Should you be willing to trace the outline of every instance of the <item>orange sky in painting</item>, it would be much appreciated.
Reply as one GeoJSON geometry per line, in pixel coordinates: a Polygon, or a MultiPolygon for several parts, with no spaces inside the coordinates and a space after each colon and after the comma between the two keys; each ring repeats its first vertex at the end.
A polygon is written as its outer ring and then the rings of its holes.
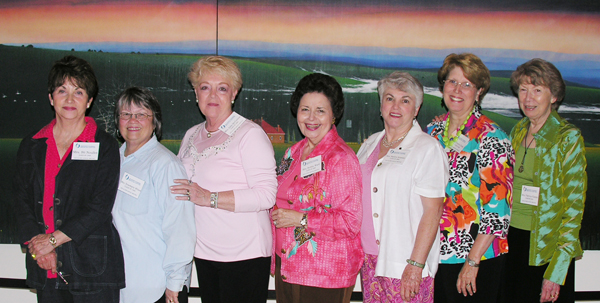
{"type": "Polygon", "coordinates": [[[228,40],[249,40],[269,42],[364,46],[375,46],[395,48],[402,47],[413,47],[435,49],[460,48],[490,48],[551,51],[565,53],[577,53],[600,54],[600,16],[594,15],[551,13],[485,12],[468,12],[464,13],[452,12],[407,10],[396,7],[371,9],[314,8],[295,7],[270,11],[258,8],[240,7],[222,7],[220,22],[220,38],[228,40]]]}
{"type": "MultiPolygon", "coordinates": [[[[219,7],[219,40],[244,40],[265,42],[387,47],[391,48],[410,47],[435,49],[458,48],[485,48],[538,50],[578,54],[600,54],[600,16],[596,14],[500,12],[452,12],[424,10],[396,7],[351,8],[324,6],[275,6],[232,5],[219,7]]],[[[0,43],[23,44],[57,42],[100,42],[105,41],[128,42],[161,42],[191,40],[210,40],[215,38],[216,6],[204,4],[114,4],[104,5],[57,6],[0,9],[0,43]]]]}
{"type": "Polygon", "coordinates": [[[195,4],[172,5],[174,4],[136,4],[84,5],[74,6],[39,6],[35,7],[0,9],[0,43],[26,44],[33,43],[69,42],[164,42],[188,40],[215,40],[216,9],[215,5],[195,4]]]}

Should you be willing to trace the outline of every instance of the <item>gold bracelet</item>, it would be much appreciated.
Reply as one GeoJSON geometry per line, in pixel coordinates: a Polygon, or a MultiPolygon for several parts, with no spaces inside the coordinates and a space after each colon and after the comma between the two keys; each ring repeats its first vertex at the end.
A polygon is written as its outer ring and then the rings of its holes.
{"type": "Polygon", "coordinates": [[[409,259],[407,259],[406,262],[411,265],[418,267],[422,269],[425,267],[425,264],[419,263],[413,260],[409,259]]]}

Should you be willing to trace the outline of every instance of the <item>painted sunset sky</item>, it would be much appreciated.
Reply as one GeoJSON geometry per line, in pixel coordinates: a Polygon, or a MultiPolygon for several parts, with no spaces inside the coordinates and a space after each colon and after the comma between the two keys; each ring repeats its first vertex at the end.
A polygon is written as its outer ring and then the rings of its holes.
{"type": "MultiPolygon", "coordinates": [[[[297,1],[288,5],[284,0],[273,3],[262,1],[220,1],[218,9],[218,40],[254,41],[277,43],[358,46],[373,46],[389,48],[407,47],[433,49],[470,48],[487,48],[547,51],[572,54],[600,54],[600,12],[581,12],[579,7],[565,7],[558,11],[549,10],[534,12],[497,10],[488,5],[459,10],[454,7],[442,8],[427,4],[433,1],[406,1],[395,5],[380,1],[374,5],[359,5],[354,1],[297,1]]],[[[147,43],[212,40],[216,39],[216,1],[131,1],[121,2],[99,1],[42,1],[0,1],[0,43],[17,45],[26,44],[68,42],[143,42],[147,43]]]]}
{"type": "Polygon", "coordinates": [[[600,88],[600,1],[586,0],[574,2],[548,0],[516,0],[496,1],[474,0],[372,0],[365,4],[363,0],[220,0],[204,1],[99,1],[0,0],[0,43],[8,45],[33,45],[37,47],[84,51],[89,49],[119,52],[210,54],[217,52],[222,55],[253,58],[274,58],[341,62],[391,68],[435,68],[448,52],[473,52],[479,55],[491,70],[513,70],[519,64],[533,57],[540,57],[555,63],[568,80],[600,88]]]}

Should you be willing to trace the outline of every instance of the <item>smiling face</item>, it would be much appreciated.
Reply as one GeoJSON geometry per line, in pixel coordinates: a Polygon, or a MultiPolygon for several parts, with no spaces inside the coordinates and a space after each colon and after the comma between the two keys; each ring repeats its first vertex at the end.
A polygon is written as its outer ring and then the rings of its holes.
{"type": "Polygon", "coordinates": [[[145,119],[141,119],[138,115],[137,119],[132,116],[129,120],[122,118],[119,119],[119,130],[121,134],[128,146],[126,147],[130,150],[129,154],[134,152],[151,139],[154,128],[152,115],[152,111],[147,108],[135,105],[133,102],[130,107],[123,107],[120,111],[121,114],[127,113],[134,114],[145,114],[150,116],[145,119]]]}
{"type": "Polygon", "coordinates": [[[443,96],[444,102],[450,113],[451,114],[460,117],[468,115],[472,111],[478,97],[481,92],[481,89],[477,89],[465,76],[463,70],[459,67],[455,67],[448,74],[446,81],[443,87],[443,96]],[[463,88],[463,85],[452,85],[452,82],[464,84],[465,83],[471,83],[471,88],[463,88]]]}
{"type": "Polygon", "coordinates": [[[530,120],[539,121],[543,123],[550,114],[552,104],[557,101],[557,98],[553,96],[549,88],[545,86],[535,85],[528,83],[524,83],[520,85],[519,84],[518,97],[519,106],[522,111],[530,120]]]}
{"type": "Polygon", "coordinates": [[[92,98],[89,98],[85,89],[77,86],[70,79],[66,79],[64,83],[60,86],[56,87],[54,91],[49,96],[50,101],[55,110],[56,118],[59,119],[77,120],[79,119],[83,120],[87,109],[92,104],[92,98]]]}
{"type": "Polygon", "coordinates": [[[198,105],[203,115],[213,123],[217,123],[219,125],[226,120],[232,112],[232,102],[235,98],[238,91],[234,91],[228,80],[216,73],[210,73],[202,76],[198,81],[198,83],[195,87],[195,91],[198,101],[198,105]]]}
{"type": "Polygon", "coordinates": [[[324,94],[316,92],[307,93],[301,98],[298,109],[297,116],[297,122],[301,132],[309,141],[315,147],[324,137],[328,133],[332,126],[334,116],[330,102],[324,94]]]}
{"type": "Polygon", "coordinates": [[[384,121],[385,127],[388,132],[392,129],[406,131],[412,126],[412,122],[419,110],[416,106],[415,96],[406,92],[393,88],[386,88],[382,94],[381,106],[380,110],[384,121]]]}

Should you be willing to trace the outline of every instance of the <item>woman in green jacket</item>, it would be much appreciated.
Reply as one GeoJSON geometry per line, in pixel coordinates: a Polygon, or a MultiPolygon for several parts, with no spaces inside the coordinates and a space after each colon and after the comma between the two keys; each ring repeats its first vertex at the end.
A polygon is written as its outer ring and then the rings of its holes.
{"type": "Polygon", "coordinates": [[[512,216],[508,238],[509,252],[507,262],[507,280],[508,302],[574,302],[574,259],[582,256],[583,252],[579,240],[579,235],[587,186],[586,165],[584,142],[579,129],[558,115],[557,110],[565,95],[565,84],[559,71],[552,63],[539,59],[533,59],[518,67],[511,77],[511,88],[518,98],[519,106],[525,117],[516,124],[510,135],[516,154],[512,216]]]}

